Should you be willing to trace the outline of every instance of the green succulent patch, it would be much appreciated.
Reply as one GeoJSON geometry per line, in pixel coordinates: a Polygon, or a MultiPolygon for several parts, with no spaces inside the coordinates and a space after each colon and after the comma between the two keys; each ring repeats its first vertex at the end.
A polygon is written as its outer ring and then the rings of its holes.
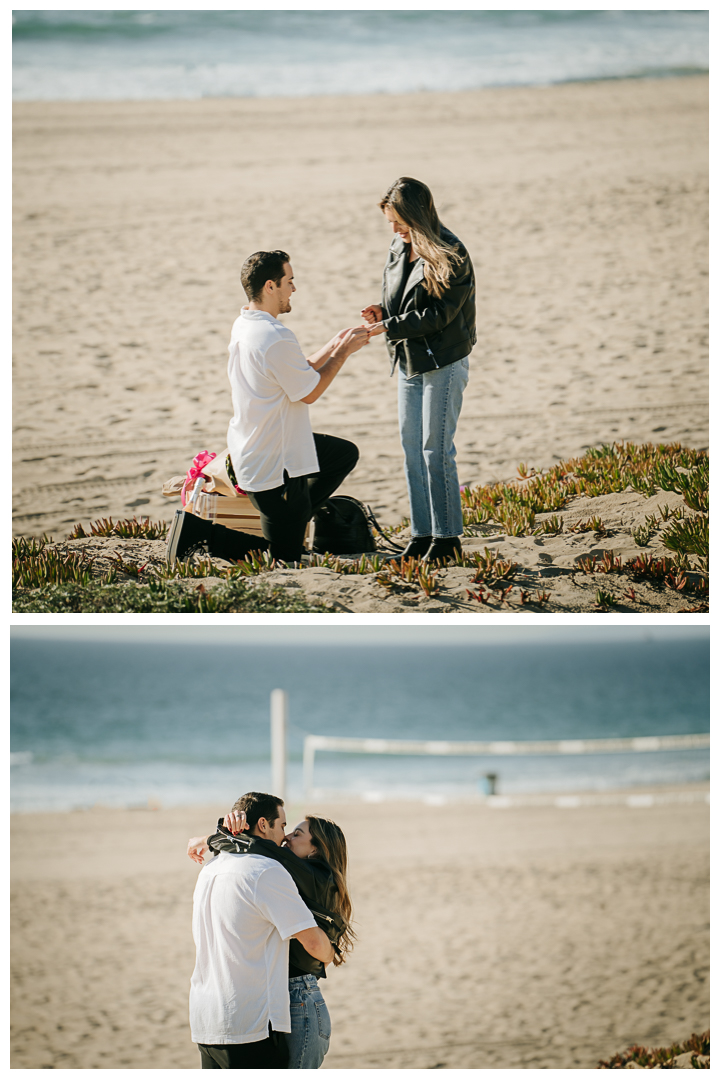
{"type": "Polygon", "coordinates": [[[397,589],[403,590],[419,588],[426,597],[434,596],[438,591],[437,573],[432,567],[415,558],[402,558],[389,560],[377,576],[377,582],[390,591],[397,589]]]}
{"type": "MultiPolygon", "coordinates": [[[[216,566],[210,561],[178,563],[173,567],[150,568],[126,560],[119,554],[115,555],[111,569],[103,574],[98,572],[95,559],[83,553],[61,553],[51,546],[49,537],[38,539],[13,539],[13,611],[18,612],[229,612],[324,612],[332,609],[325,605],[312,605],[300,594],[260,583],[250,586],[247,577],[260,571],[249,563],[227,568],[216,566]],[[192,591],[181,583],[187,578],[219,577],[221,582],[208,589],[202,584],[192,591]],[[135,581],[117,582],[118,574],[133,577],[135,581]]],[[[273,564],[269,562],[264,569],[271,569],[273,564]]]]}
{"type": "Polygon", "coordinates": [[[14,606],[15,612],[131,612],[144,613],[157,612],[180,613],[285,612],[326,612],[332,609],[324,605],[311,605],[302,597],[297,597],[280,588],[273,588],[261,583],[251,587],[243,579],[234,578],[208,590],[202,584],[190,591],[178,582],[164,582],[152,580],[142,586],[136,583],[79,585],[72,583],[47,586],[16,596],[14,606]]]}
{"type": "Polygon", "coordinates": [[[662,533],[662,541],[665,547],[681,554],[692,554],[697,556],[706,564],[709,557],[709,518],[698,515],[691,518],[673,522],[671,526],[662,533]]]}
{"type": "Polygon", "coordinates": [[[46,585],[54,585],[69,583],[87,587],[93,578],[93,560],[82,554],[71,552],[63,554],[48,546],[49,538],[27,539],[21,537],[12,540],[12,576],[13,588],[31,589],[46,585]]]}
{"type": "Polygon", "coordinates": [[[664,460],[657,463],[653,473],[653,480],[656,485],[664,490],[672,490],[683,496],[686,503],[693,510],[707,512],[709,507],[708,491],[709,487],[709,460],[707,456],[700,456],[692,466],[682,462],[678,463],[682,466],[683,472],[675,464],[664,460]]]}
{"type": "Polygon", "coordinates": [[[646,515],[644,523],[631,531],[634,541],[641,547],[646,546],[651,538],[657,533],[659,523],[658,518],[654,515],[646,515]]]}
{"type": "Polygon", "coordinates": [[[81,523],[76,524],[68,539],[80,539],[95,536],[107,537],[114,536],[131,539],[142,539],[153,540],[166,538],[168,529],[167,523],[161,521],[153,522],[146,518],[134,518],[116,521],[111,518],[97,520],[90,525],[90,531],[86,532],[81,523]]]}
{"type": "MultiPolygon", "coordinates": [[[[577,570],[584,575],[619,574],[707,600],[709,565],[709,467],[707,453],[674,445],[616,443],[588,450],[584,456],[559,463],[541,474],[521,463],[517,481],[465,488],[461,494],[466,535],[475,536],[485,524],[514,536],[593,532],[598,541],[609,533],[599,515],[567,525],[558,511],[576,496],[596,497],[631,489],[651,497],[659,489],[680,493],[687,508],[664,506],[631,531],[637,545],[644,548],[655,535],[669,554],[660,558],[647,552],[625,562],[611,550],[578,559],[577,570]],[[537,514],[551,515],[536,525],[537,514]]],[[[254,551],[238,564],[221,566],[207,558],[175,563],[172,567],[133,562],[117,551],[108,565],[83,552],[57,550],[46,535],[40,539],[13,539],[14,611],[323,611],[279,589],[250,589],[249,578],[256,580],[277,566],[266,552],[254,551]],[[196,589],[187,588],[191,578],[201,582],[196,589]],[[215,579],[206,588],[202,579],[215,579]]],[[[372,575],[389,593],[411,590],[429,597],[439,593],[437,570],[412,559],[387,560],[379,553],[350,560],[327,554],[312,556],[305,564],[347,575],[372,575]]],[[[551,594],[514,587],[519,567],[488,548],[483,552],[465,552],[456,563],[475,572],[466,596],[480,604],[518,602],[543,607],[551,594]]],[[[99,537],[152,540],[165,539],[167,524],[134,517],[130,520],[99,519],[86,528],[77,524],[68,539],[99,537]]],[[[596,609],[607,610],[618,602],[606,588],[596,590],[596,609]]],[[[634,603],[636,591],[630,586],[622,598],[634,603]]],[[[405,518],[401,525],[388,527],[390,534],[400,531],[408,524],[405,518]]]]}
{"type": "Polygon", "coordinates": [[[710,1042],[710,1031],[699,1034],[692,1034],[688,1040],[664,1048],[652,1049],[633,1044],[626,1052],[616,1054],[610,1059],[599,1062],[597,1067],[601,1069],[624,1068],[631,1062],[643,1068],[669,1068],[674,1060],[682,1054],[692,1053],[691,1068],[709,1068],[710,1042]],[[698,1061],[696,1055],[708,1060],[698,1061]]]}
{"type": "Polygon", "coordinates": [[[649,444],[613,443],[589,450],[584,456],[559,463],[544,473],[531,475],[527,480],[465,488],[462,494],[465,524],[492,522],[502,525],[509,519],[513,522],[524,516],[527,520],[527,530],[531,530],[535,514],[551,513],[562,508],[570,498],[577,496],[594,497],[624,491],[629,487],[647,496],[654,494],[656,488],[678,491],[692,509],[707,510],[708,468],[707,454],[675,444],[666,446],[649,444]]]}
{"type": "MultiPolygon", "coordinates": [[[[465,533],[474,535],[473,526],[493,523],[510,535],[525,535],[563,531],[563,519],[554,512],[565,507],[571,498],[579,496],[595,497],[624,491],[629,488],[649,497],[659,489],[681,493],[688,508],[698,512],[697,517],[678,519],[678,512],[665,507],[661,515],[663,522],[673,517],[673,524],[661,533],[661,540],[667,548],[682,556],[694,555],[700,560],[699,571],[708,571],[708,518],[701,516],[709,512],[709,460],[706,452],[685,448],[678,444],[665,445],[615,443],[590,449],[583,457],[562,462],[541,474],[529,472],[524,464],[519,467],[520,481],[464,488],[462,497],[465,533]],[[535,528],[535,515],[553,513],[552,518],[535,528]]],[[[636,542],[643,547],[660,524],[653,516],[633,532],[636,542]]],[[[570,532],[592,531],[600,537],[606,530],[599,517],[567,527],[570,532]]]]}

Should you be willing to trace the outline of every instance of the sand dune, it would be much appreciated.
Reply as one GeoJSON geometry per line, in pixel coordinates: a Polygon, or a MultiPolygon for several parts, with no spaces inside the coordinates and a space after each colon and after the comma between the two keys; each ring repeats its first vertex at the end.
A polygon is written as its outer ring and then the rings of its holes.
{"type": "MultiPolygon", "coordinates": [[[[418,175],[434,189],[442,216],[468,246],[477,270],[479,335],[457,440],[461,483],[511,478],[520,460],[542,468],[604,440],[677,441],[700,448],[707,445],[707,79],[700,77],[441,94],[283,100],[210,100],[172,103],[20,104],[15,106],[15,361],[14,526],[16,533],[65,535],[73,523],[107,515],[168,517],[173,509],[159,494],[164,479],[185,469],[199,449],[223,449],[231,402],[225,373],[228,332],[242,302],[238,268],[254,249],[282,247],[292,258],[299,292],[287,321],[309,352],[358,316],[359,308],[376,299],[389,236],[376,204],[387,184],[401,174],[418,175]]],[[[343,489],[370,503],[385,523],[408,513],[395,418],[395,385],[389,381],[385,348],[376,340],[351,360],[312,412],[314,429],[354,437],[362,459],[343,489]]]]}
{"type": "MultiPolygon", "coordinates": [[[[347,834],[359,942],[347,966],[332,972],[324,988],[334,1023],[327,1068],[587,1068],[632,1044],[665,1045],[708,1027],[708,807],[701,801],[639,809],[613,804],[562,810],[548,806],[494,810],[482,805],[323,805],[311,808],[335,818],[347,834]]],[[[188,1035],[187,997],[194,956],[190,927],[192,892],[197,869],[184,855],[186,839],[214,822],[221,807],[167,811],[94,811],[13,817],[12,1068],[199,1068],[199,1056],[188,1035]]],[[[299,818],[306,808],[290,807],[288,817],[299,818]]]]}

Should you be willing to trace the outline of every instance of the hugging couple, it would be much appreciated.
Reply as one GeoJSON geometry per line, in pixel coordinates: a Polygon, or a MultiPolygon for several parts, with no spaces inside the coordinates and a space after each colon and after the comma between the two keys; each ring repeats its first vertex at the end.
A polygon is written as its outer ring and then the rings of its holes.
{"type": "Polygon", "coordinates": [[[347,848],[342,830],[331,820],[310,815],[286,835],[286,817],[281,798],[251,791],[240,798],[212,835],[193,838],[188,843],[188,856],[202,866],[193,897],[193,935],[196,947],[196,963],[191,982],[190,1001],[191,1038],[199,1046],[202,1068],[268,1069],[272,1068],[319,1069],[328,1049],[331,1030],[330,1017],[316,979],[325,977],[326,964],[343,965],[355,937],[350,924],[352,909],[347,884],[347,848]]]}
{"type": "Polygon", "coordinates": [[[471,259],[459,239],[440,222],[429,187],[417,180],[403,176],[391,186],[378,204],[394,233],[382,279],[381,302],[362,309],[363,325],[343,329],[314,354],[305,357],[296,337],[278,318],[290,311],[295,286],[289,256],[285,251],[256,252],[244,262],[240,278],[249,302],[232,326],[228,370],[234,413],[229,425],[227,471],[236,492],[247,496],[260,515],[263,537],[256,537],[177,510],[168,538],[169,562],[199,553],[238,562],[252,550],[268,550],[271,557],[286,563],[300,562],[307,523],[355,467],[360,453],[352,441],[312,432],[308,407],[325,392],[348,358],[375,336],[384,333],[391,360],[390,374],[398,369],[398,413],[411,515],[411,538],[402,555],[432,562],[460,556],[463,522],[454,438],[469,370],[469,355],[475,342],[475,280],[471,259]]]}

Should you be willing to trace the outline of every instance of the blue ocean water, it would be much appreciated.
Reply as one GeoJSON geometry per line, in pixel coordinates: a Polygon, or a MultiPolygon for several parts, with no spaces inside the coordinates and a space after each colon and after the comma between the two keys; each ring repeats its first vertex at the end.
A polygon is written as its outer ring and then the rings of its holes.
{"type": "Polygon", "coordinates": [[[74,11],[30,10],[13,12],[13,95],[16,100],[99,100],[386,93],[559,83],[563,81],[658,76],[708,72],[708,11],[445,11],[441,10],[189,11],[74,11]]]}
{"type": "MultiPolygon", "coordinates": [[[[533,644],[438,647],[258,646],[114,643],[101,639],[95,642],[13,639],[11,650],[11,801],[13,810],[66,809],[100,804],[113,806],[231,804],[243,791],[270,787],[269,694],[278,686],[289,693],[289,796],[302,797],[302,747],[304,734],[451,740],[566,739],[696,733],[709,731],[709,647],[707,641],[674,639],[616,643],[533,644]]],[[[477,792],[487,771],[499,774],[499,793],[598,790],[709,779],[709,754],[697,751],[571,757],[479,758],[392,757],[318,753],[315,785],[322,790],[354,795],[376,791],[388,797],[464,796],[477,792]]]]}

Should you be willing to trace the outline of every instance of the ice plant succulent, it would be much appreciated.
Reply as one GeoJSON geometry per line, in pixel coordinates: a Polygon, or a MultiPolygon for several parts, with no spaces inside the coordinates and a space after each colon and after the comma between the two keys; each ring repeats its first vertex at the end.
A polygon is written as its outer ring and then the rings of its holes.
{"type": "Polygon", "coordinates": [[[674,1061],[683,1054],[691,1054],[688,1066],[692,1068],[710,1068],[710,1032],[706,1031],[699,1035],[693,1033],[688,1040],[664,1048],[652,1049],[638,1045],[634,1045],[624,1052],[616,1054],[608,1060],[601,1060],[598,1064],[598,1069],[627,1068],[632,1062],[635,1067],[647,1068],[671,1068],[674,1061]]]}
{"type": "Polygon", "coordinates": [[[127,539],[164,539],[167,535],[168,526],[164,521],[152,522],[147,518],[134,518],[115,521],[111,518],[101,518],[90,524],[90,532],[86,532],[82,524],[78,522],[69,535],[69,539],[82,539],[94,536],[101,536],[105,537],[116,536],[127,539]]]}

